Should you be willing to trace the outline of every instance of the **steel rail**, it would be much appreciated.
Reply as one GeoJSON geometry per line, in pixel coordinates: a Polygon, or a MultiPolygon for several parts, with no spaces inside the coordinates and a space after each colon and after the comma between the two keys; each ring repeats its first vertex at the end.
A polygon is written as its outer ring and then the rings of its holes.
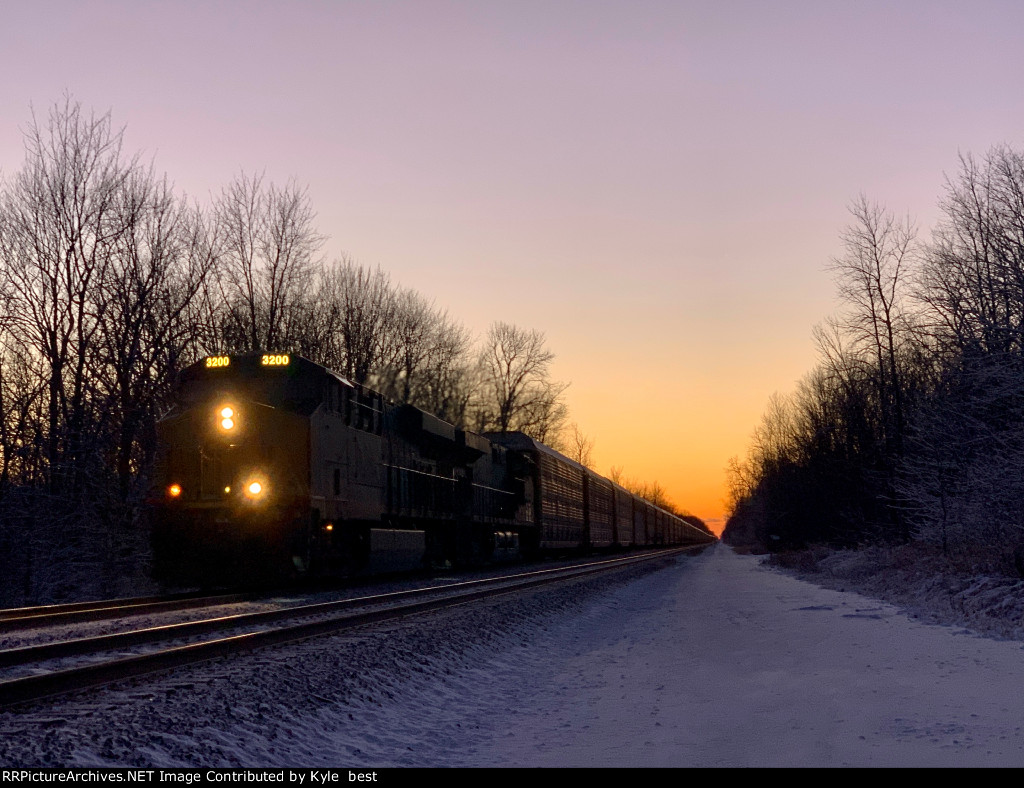
{"type": "Polygon", "coordinates": [[[237,593],[211,596],[191,593],[169,595],[92,601],[54,605],[0,609],[0,632],[8,632],[54,625],[111,619],[177,610],[193,609],[250,600],[258,597],[257,593],[237,593]]]}
{"type": "MultiPolygon", "coordinates": [[[[601,572],[686,552],[690,547],[606,560],[578,566],[543,570],[499,578],[466,581],[455,584],[285,609],[263,613],[224,617],[191,624],[210,627],[209,631],[271,623],[289,618],[312,616],[341,611],[344,607],[363,606],[433,594],[436,598],[402,603],[386,607],[355,612],[263,630],[253,631],[157,651],[28,676],[0,681],[0,706],[9,706],[89,688],[172,668],[206,661],[263,647],[302,640],[362,625],[381,622],[463,604],[498,595],[513,593],[556,582],[577,579],[601,572]]],[[[87,651],[56,653],[51,650],[79,642],[77,640],[11,650],[7,653],[35,649],[37,654],[51,654],[39,659],[100,651],[92,648],[87,651]]],[[[143,634],[163,631],[155,640],[182,637],[184,624],[140,630],[143,634]]],[[[83,639],[83,641],[102,641],[138,633],[83,639]]],[[[71,648],[84,648],[82,643],[71,648]]],[[[201,632],[199,627],[189,634],[201,632]]]]}
{"type": "Polygon", "coordinates": [[[234,614],[195,621],[175,623],[135,630],[11,648],[0,650],[0,668],[29,664],[46,660],[76,656],[132,647],[156,642],[187,638],[232,629],[270,624],[295,618],[329,614],[376,604],[386,604],[437,593],[447,594],[461,589],[480,588],[508,584],[522,579],[556,573],[568,573],[573,570],[627,563],[646,556],[631,556],[585,564],[454,583],[326,602],[290,606],[274,610],[234,614]]]}

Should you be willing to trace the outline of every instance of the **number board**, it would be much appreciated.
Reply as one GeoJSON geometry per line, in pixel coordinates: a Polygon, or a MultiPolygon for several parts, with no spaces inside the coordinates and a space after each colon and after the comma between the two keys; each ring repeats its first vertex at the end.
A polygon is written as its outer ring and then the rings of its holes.
{"type": "Polygon", "coordinates": [[[261,366],[287,366],[290,362],[290,357],[286,354],[265,354],[261,356],[261,366]]]}

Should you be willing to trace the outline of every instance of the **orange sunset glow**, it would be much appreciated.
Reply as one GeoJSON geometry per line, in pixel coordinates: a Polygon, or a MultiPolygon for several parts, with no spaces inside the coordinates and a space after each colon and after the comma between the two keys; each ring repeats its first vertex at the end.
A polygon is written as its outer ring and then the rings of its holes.
{"type": "Polygon", "coordinates": [[[480,338],[498,320],[542,332],[554,357],[551,377],[567,384],[568,419],[593,441],[593,466],[607,476],[616,467],[630,481],[660,484],[673,504],[721,531],[726,515],[726,467],[731,457],[743,457],[770,396],[791,391],[817,360],[811,332],[836,309],[830,268],[851,200],[862,192],[929,227],[943,183],[961,153],[1020,137],[1024,112],[1015,98],[1022,57],[1015,33],[1024,10],[1011,3],[954,4],[697,2],[497,2],[285,3],[258,1],[242,3],[22,3],[5,11],[0,169],[15,173],[24,158],[23,129],[31,117],[67,94],[125,127],[125,144],[197,202],[206,204],[240,173],[262,173],[266,181],[306,188],[327,261],[346,256],[421,294],[480,338]],[[977,61],[956,62],[947,55],[983,31],[987,42],[977,61]],[[47,56],[40,57],[33,37],[15,32],[46,29],[47,56]]]}

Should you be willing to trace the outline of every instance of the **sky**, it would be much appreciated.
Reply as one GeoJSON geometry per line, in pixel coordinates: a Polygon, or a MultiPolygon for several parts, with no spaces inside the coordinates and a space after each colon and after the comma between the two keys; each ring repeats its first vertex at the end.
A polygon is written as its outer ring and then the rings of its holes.
{"type": "MultiPolygon", "coordinates": [[[[616,578],[559,586],[482,605],[468,605],[395,623],[250,653],[0,714],[0,764],[7,766],[284,767],[369,769],[385,767],[1020,767],[1024,764],[1024,697],[1016,689],[1024,679],[1022,642],[981,637],[959,625],[926,623],[924,617],[850,591],[828,590],[763,567],[758,557],[738,555],[720,542],[699,555],[676,557],[656,571],[630,570],[616,578]]],[[[1007,579],[1000,614],[1020,622],[1020,591],[1007,579]]],[[[919,590],[934,604],[936,577],[918,574],[919,590]]],[[[956,599],[968,603],[977,595],[969,591],[956,599]]]]}
{"type": "Polygon", "coordinates": [[[542,331],[556,357],[553,376],[568,383],[569,416],[593,442],[595,470],[662,485],[673,502],[721,529],[726,496],[724,469],[731,457],[742,457],[772,393],[789,393],[816,362],[811,330],[838,309],[829,261],[842,253],[839,235],[849,221],[847,206],[861,194],[915,220],[926,238],[937,219],[946,176],[956,172],[960,153],[982,155],[995,144],[1021,145],[1024,4],[1005,1],[633,0],[492,0],[162,2],[41,0],[0,5],[0,175],[14,174],[23,160],[23,129],[66,94],[125,128],[125,143],[185,193],[205,203],[242,171],[308,187],[328,260],[345,254],[417,290],[481,336],[495,319],[542,331]]]}

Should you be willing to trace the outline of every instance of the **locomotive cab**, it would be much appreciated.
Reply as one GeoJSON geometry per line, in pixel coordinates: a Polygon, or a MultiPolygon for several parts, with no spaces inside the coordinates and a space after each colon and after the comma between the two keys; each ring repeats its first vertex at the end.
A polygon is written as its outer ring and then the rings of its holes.
{"type": "Polygon", "coordinates": [[[183,371],[177,404],[157,425],[163,451],[158,463],[153,540],[155,575],[188,581],[216,577],[236,582],[291,570],[305,572],[309,559],[309,443],[308,412],[318,399],[307,382],[288,372],[292,360],[285,356],[258,355],[237,357],[211,357],[183,371]]]}

